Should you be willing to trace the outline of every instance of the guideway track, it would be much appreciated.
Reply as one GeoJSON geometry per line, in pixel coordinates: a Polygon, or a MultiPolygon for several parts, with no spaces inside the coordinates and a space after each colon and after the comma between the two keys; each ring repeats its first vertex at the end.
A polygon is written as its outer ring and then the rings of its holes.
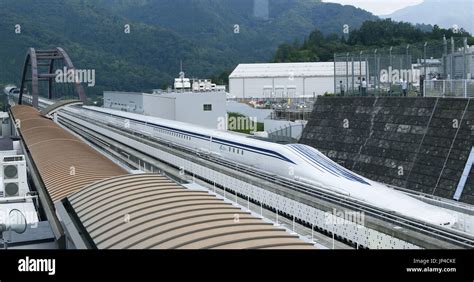
{"type": "MultiPolygon", "coordinates": [[[[266,181],[277,184],[281,186],[340,206],[351,210],[363,212],[377,219],[392,223],[453,244],[460,247],[469,248],[474,248],[474,240],[469,236],[455,230],[451,230],[408,218],[379,209],[343,195],[336,194],[323,187],[313,186],[275,175],[270,174],[252,167],[249,167],[222,159],[210,154],[206,154],[167,142],[163,140],[135,130],[131,127],[127,129],[88,118],[86,115],[79,115],[63,109],[59,112],[60,120],[67,119],[64,113],[108,129],[112,129],[122,134],[148,144],[158,144],[167,146],[179,150],[185,154],[198,155],[202,159],[224,167],[230,168],[266,181]]],[[[82,108],[81,111],[90,111],[92,110],[82,108]]],[[[142,122],[148,126],[153,126],[153,125],[142,122]]]]}

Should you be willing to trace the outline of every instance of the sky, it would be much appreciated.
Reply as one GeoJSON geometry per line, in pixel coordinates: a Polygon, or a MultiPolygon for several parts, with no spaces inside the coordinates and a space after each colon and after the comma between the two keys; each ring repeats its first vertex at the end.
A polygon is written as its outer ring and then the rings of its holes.
{"type": "Polygon", "coordinates": [[[323,2],[329,2],[338,3],[346,5],[352,5],[356,7],[361,8],[370,12],[376,15],[387,15],[392,13],[398,10],[406,7],[415,5],[419,4],[423,2],[423,0],[323,0],[323,2]]]}

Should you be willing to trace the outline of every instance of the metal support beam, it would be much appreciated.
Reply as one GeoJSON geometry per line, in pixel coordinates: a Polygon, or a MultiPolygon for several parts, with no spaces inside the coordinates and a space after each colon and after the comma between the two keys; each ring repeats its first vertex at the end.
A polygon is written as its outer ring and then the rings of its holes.
{"type": "MultiPolygon", "coordinates": [[[[63,61],[64,65],[69,69],[75,69],[75,68],[68,54],[61,48],[59,47],[51,50],[39,50],[37,51],[33,48],[29,48],[28,50],[23,68],[23,73],[18,104],[22,104],[23,93],[26,87],[26,83],[31,83],[31,89],[32,103],[33,107],[38,108],[39,91],[38,82],[43,81],[48,81],[48,90],[47,97],[52,100],[53,96],[53,79],[55,78],[54,67],[54,61],[57,60],[63,61]],[[48,73],[38,73],[38,66],[49,67],[48,73]],[[32,77],[27,77],[28,71],[29,69],[32,77]]],[[[78,82],[74,82],[74,88],[80,100],[84,103],[87,101],[83,86],[78,82]]]]}
{"type": "Polygon", "coordinates": [[[463,191],[468,178],[471,170],[474,163],[474,147],[472,147],[471,151],[465,166],[459,182],[454,194],[453,199],[459,201],[461,197],[463,191]]]}

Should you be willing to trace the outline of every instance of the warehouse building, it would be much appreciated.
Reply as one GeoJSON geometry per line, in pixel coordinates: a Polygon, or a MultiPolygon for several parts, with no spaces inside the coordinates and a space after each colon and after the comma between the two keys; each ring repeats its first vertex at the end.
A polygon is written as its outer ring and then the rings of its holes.
{"type": "Polygon", "coordinates": [[[310,97],[321,95],[327,92],[331,94],[334,90],[334,63],[330,62],[314,62],[310,63],[281,63],[259,64],[239,64],[229,77],[229,91],[231,96],[237,98],[281,98],[310,97]]]}
{"type": "Polygon", "coordinates": [[[218,128],[220,118],[226,117],[226,93],[222,91],[190,92],[191,91],[182,92],[146,93],[124,92],[116,92],[106,91],[104,94],[104,107],[112,109],[135,113],[194,124],[210,128],[218,128]]]}

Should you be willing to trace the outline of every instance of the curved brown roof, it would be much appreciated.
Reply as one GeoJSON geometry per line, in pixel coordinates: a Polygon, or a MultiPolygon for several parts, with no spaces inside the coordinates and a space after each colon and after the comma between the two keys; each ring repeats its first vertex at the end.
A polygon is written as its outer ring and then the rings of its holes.
{"type": "Polygon", "coordinates": [[[110,177],[126,174],[128,172],[95,150],[75,136],[62,128],[51,120],[43,117],[35,108],[24,105],[16,105],[10,109],[14,119],[19,128],[19,132],[24,140],[24,143],[31,156],[45,186],[53,202],[63,199],[68,195],[83,188],[87,185],[110,177]]]}
{"type": "Polygon", "coordinates": [[[314,248],[311,244],[305,243],[297,237],[289,234],[284,230],[267,223],[236,207],[219,199],[205,191],[192,190],[184,188],[165,177],[154,174],[137,174],[114,177],[92,184],[67,198],[82,224],[95,244],[100,249],[206,249],[213,248],[217,249],[276,248],[292,249],[301,248],[314,248]]]}

